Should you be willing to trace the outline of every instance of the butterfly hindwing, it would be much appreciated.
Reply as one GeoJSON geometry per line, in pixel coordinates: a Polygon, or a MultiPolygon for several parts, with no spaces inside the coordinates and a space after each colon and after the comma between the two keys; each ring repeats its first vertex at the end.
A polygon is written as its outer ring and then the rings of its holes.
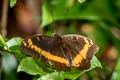
{"type": "Polygon", "coordinates": [[[69,47],[68,47],[71,53],[67,54],[70,56],[72,56],[72,64],[71,65],[78,69],[83,70],[84,69],[88,69],[90,66],[90,61],[94,53],[95,54],[97,52],[98,48],[94,42],[90,39],[89,39],[86,37],[78,35],[65,35],[61,38],[63,38],[65,42],[69,47]]]}

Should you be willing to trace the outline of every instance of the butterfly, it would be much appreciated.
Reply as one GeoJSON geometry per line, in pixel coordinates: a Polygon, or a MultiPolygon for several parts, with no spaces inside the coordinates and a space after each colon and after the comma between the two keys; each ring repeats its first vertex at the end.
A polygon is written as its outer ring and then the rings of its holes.
{"type": "Polygon", "coordinates": [[[53,36],[49,36],[42,34],[35,35],[27,38],[23,40],[20,46],[20,50],[24,53],[28,55],[32,56],[36,58],[40,58],[41,56],[41,61],[45,63],[47,66],[51,66],[49,65],[52,64],[52,67],[58,70],[61,70],[66,71],[71,70],[71,66],[77,69],[81,70],[85,70],[89,68],[90,68],[90,61],[95,53],[98,51],[99,47],[90,39],[86,37],[80,35],[74,34],[70,34],[61,36],[57,33],[54,33],[53,36]]]}

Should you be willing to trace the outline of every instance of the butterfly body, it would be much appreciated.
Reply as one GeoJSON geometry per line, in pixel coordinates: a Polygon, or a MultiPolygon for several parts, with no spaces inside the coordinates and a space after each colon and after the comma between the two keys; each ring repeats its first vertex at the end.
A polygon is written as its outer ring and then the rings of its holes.
{"type": "Polygon", "coordinates": [[[36,57],[34,58],[39,58],[41,54],[41,59],[48,67],[51,63],[53,67],[54,68],[58,70],[63,70],[65,71],[68,70],[72,69],[70,68],[71,66],[81,70],[88,69],[90,66],[90,61],[92,57],[98,50],[98,48],[94,42],[90,39],[89,39],[86,37],[79,35],[72,34],[68,35],[60,36],[56,33],[54,33],[54,36],[38,35],[34,35],[36,36],[29,37],[24,40],[23,41],[20,48],[21,50],[22,51],[27,54],[36,57]]]}

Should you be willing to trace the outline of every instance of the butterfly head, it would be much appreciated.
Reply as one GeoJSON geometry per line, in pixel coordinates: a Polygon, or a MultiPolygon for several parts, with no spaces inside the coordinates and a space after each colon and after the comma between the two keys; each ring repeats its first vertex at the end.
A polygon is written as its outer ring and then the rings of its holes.
{"type": "Polygon", "coordinates": [[[53,39],[59,43],[63,42],[62,41],[62,39],[60,35],[56,32],[54,32],[53,35],[53,39]]]}
{"type": "Polygon", "coordinates": [[[54,32],[53,35],[54,39],[58,39],[62,37],[56,32],[54,32]]]}

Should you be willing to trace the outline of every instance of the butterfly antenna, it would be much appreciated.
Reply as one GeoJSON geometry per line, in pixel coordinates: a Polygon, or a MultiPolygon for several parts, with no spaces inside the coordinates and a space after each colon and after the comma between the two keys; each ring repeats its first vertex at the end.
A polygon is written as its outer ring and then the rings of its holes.
{"type": "MultiPolygon", "coordinates": [[[[52,9],[53,8],[50,8],[51,10],[52,15],[53,19],[53,23],[55,20],[54,13],[52,9]]],[[[54,33],[57,33],[56,29],[57,29],[56,26],[57,28],[57,24],[55,22],[54,25],[54,33]]],[[[66,13],[65,11],[64,20],[65,18],[68,13],[70,8],[67,8],[67,9],[66,13]]]]}
{"type": "Polygon", "coordinates": [[[64,20],[65,18],[68,13],[70,8],[67,8],[66,12],[64,16],[64,20]]]}
{"type": "MultiPolygon", "coordinates": [[[[53,23],[55,21],[55,17],[54,16],[53,10],[51,9],[52,16],[53,18],[53,23]]],[[[56,33],[56,26],[57,26],[55,22],[53,26],[54,26],[54,33],[56,33]]]]}

